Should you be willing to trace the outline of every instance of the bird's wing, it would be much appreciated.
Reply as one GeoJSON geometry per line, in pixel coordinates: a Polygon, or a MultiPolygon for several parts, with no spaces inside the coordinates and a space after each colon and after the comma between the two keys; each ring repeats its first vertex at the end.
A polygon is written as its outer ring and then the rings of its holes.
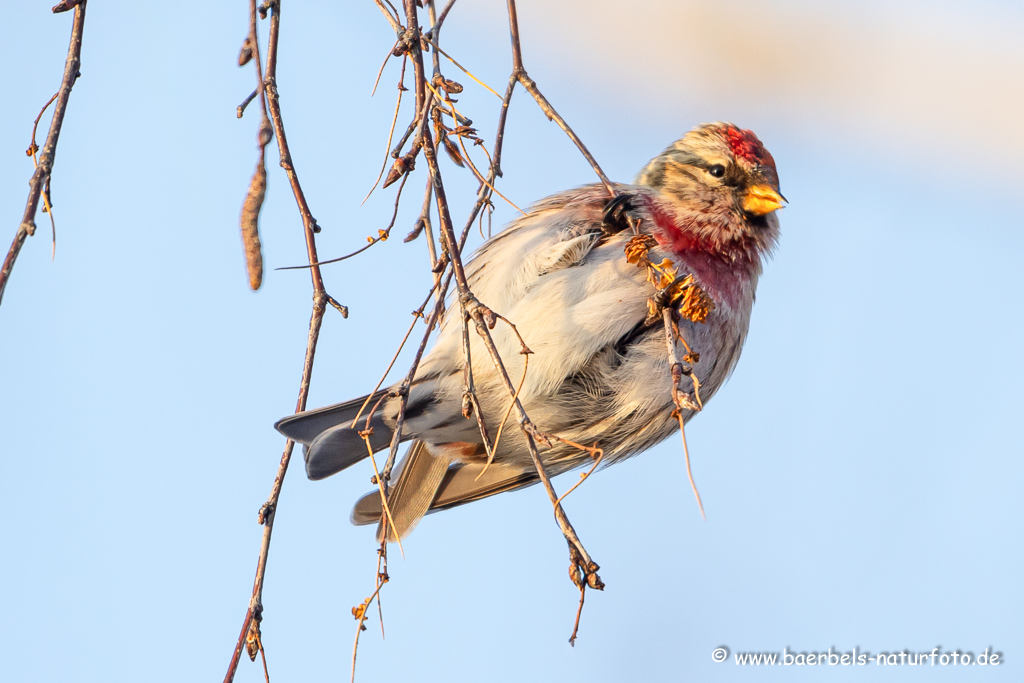
{"type": "MultiPolygon", "coordinates": [[[[421,441],[415,441],[399,465],[395,485],[388,491],[388,507],[394,527],[387,523],[387,535],[389,543],[396,541],[395,530],[398,538],[403,538],[412,531],[431,506],[448,471],[451,460],[441,448],[432,450],[421,441]]],[[[351,514],[351,522],[357,526],[381,521],[380,491],[373,491],[358,500],[351,514]]],[[[378,540],[383,540],[386,526],[382,523],[378,530],[378,540]]]]}
{"type": "Polygon", "coordinates": [[[517,466],[498,463],[493,463],[489,466],[477,463],[471,463],[450,468],[438,491],[436,498],[430,508],[430,512],[446,509],[474,501],[500,493],[518,489],[539,482],[539,477],[535,471],[526,470],[517,466]]]}
{"type": "MultiPolygon", "coordinates": [[[[630,332],[645,315],[648,288],[638,285],[645,275],[623,258],[622,248],[629,235],[605,236],[600,229],[608,194],[601,186],[589,186],[547,198],[497,236],[485,243],[465,268],[472,293],[484,305],[512,322],[532,353],[521,396],[524,401],[550,395],[564,379],[584,367],[597,352],[630,332]]],[[[433,349],[423,360],[419,375],[434,378],[412,389],[409,402],[429,406],[422,421],[410,421],[411,433],[435,443],[469,440],[470,434],[450,432],[450,416],[461,415],[464,358],[461,315],[448,314],[433,349]]],[[[490,334],[509,375],[516,381],[523,376],[525,359],[517,331],[501,320],[490,334]]],[[[474,378],[480,378],[481,394],[492,393],[495,402],[505,394],[489,353],[479,335],[470,334],[474,378]]],[[[454,425],[463,428],[464,419],[454,425]]]]}
{"type": "MultiPolygon", "coordinates": [[[[388,542],[395,542],[394,530],[397,529],[399,538],[405,538],[425,514],[454,507],[500,493],[528,486],[539,481],[537,474],[514,465],[494,463],[488,466],[480,463],[463,464],[454,462],[446,455],[443,447],[428,448],[421,442],[416,442],[403,460],[396,484],[389,493],[388,503],[395,529],[387,525],[388,542]]],[[[360,498],[352,511],[351,520],[356,525],[379,523],[377,539],[383,541],[385,528],[381,520],[382,511],[379,492],[373,491],[360,498]]]]}

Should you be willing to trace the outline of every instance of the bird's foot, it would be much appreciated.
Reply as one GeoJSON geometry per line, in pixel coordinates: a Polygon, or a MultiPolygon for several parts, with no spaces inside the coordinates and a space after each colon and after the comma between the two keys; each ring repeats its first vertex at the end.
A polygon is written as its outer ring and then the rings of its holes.
{"type": "Polygon", "coordinates": [[[606,235],[613,235],[630,228],[630,225],[628,213],[634,209],[633,198],[630,194],[618,194],[609,200],[603,211],[602,230],[606,235]]]}

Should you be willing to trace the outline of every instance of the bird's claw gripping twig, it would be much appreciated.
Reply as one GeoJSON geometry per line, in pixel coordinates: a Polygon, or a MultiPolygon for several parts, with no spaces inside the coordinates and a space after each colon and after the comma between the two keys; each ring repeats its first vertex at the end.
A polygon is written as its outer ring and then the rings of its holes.
{"type": "Polygon", "coordinates": [[[634,209],[632,196],[628,194],[616,194],[613,198],[609,200],[604,209],[602,223],[602,230],[605,234],[612,235],[623,231],[630,227],[627,218],[627,213],[634,209]]]}

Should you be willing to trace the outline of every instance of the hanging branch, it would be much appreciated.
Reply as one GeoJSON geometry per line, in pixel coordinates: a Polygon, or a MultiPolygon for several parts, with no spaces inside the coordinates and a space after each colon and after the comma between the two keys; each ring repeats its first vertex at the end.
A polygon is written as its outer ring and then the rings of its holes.
{"type": "Polygon", "coordinates": [[[259,236],[258,224],[259,214],[266,196],[266,148],[272,139],[273,130],[269,120],[265,90],[262,80],[262,67],[259,48],[255,4],[250,5],[250,30],[239,54],[239,66],[243,66],[251,60],[254,64],[257,82],[257,87],[238,107],[236,111],[238,118],[242,117],[247,106],[258,94],[261,107],[260,114],[261,120],[257,135],[259,154],[257,165],[251,180],[249,190],[244,201],[240,220],[240,224],[251,290],[258,290],[262,284],[263,271],[262,248],[259,236]]]}
{"type": "MultiPolygon", "coordinates": [[[[276,80],[280,23],[280,0],[270,0],[257,10],[256,0],[250,0],[250,31],[248,40],[254,56],[258,59],[258,43],[256,31],[256,11],[265,16],[270,11],[270,26],[265,74],[258,88],[266,95],[261,99],[272,123],[273,132],[277,139],[281,165],[287,175],[302,219],[313,290],[313,303],[302,373],[295,412],[305,411],[318,338],[325,310],[328,302],[346,316],[348,310],[327,294],[318,263],[315,235],[320,229],[311,212],[300,184],[290,155],[281,112],[276,80]]],[[[272,530],[281,489],[295,443],[287,440],[269,497],[259,511],[258,521],[264,528],[251,598],[243,622],[241,632],[224,679],[225,683],[232,681],[237,668],[243,646],[248,646],[248,653],[251,659],[263,650],[259,628],[263,609],[261,600],[272,530]]]]}
{"type": "MultiPolygon", "coordinates": [[[[75,8],[68,53],[61,85],[56,97],[56,102],[50,128],[36,167],[29,183],[29,192],[23,217],[0,271],[0,302],[15,262],[27,237],[35,234],[36,226],[34,221],[41,194],[45,191],[49,195],[49,186],[57,145],[71,90],[80,73],[82,43],[86,6],[85,0],[65,0],[51,9],[55,14],[75,8]]],[[[45,202],[49,206],[48,196],[45,202]]]]}
{"type": "MultiPolygon", "coordinates": [[[[444,313],[444,301],[454,278],[466,333],[471,320],[512,399],[509,410],[514,409],[539,475],[551,499],[557,521],[570,546],[570,575],[581,592],[580,610],[586,587],[603,588],[596,564],[584,548],[567,517],[546,473],[537,445],[563,439],[538,431],[525,412],[489,332],[500,317],[478,301],[470,290],[461,255],[472,226],[485,208],[491,211],[496,178],[502,176],[500,165],[508,107],[517,82],[532,94],[547,116],[565,130],[612,194],[612,185],[584,145],[541,93],[523,67],[514,0],[508,1],[514,65],[502,102],[494,144],[486,177],[473,167],[474,175],[480,183],[477,198],[457,239],[437,159],[437,147],[443,143],[455,163],[469,157],[462,139],[465,135],[477,144],[482,142],[469,127],[472,123],[456,111],[448,94],[462,87],[442,77],[438,60],[440,29],[455,0],[450,0],[438,16],[432,0],[425,2],[432,23],[431,30],[421,35],[417,19],[417,0],[404,0],[406,27],[401,25],[401,15],[387,3],[374,0],[398,37],[391,54],[403,57],[411,59],[414,65],[416,101],[413,118],[389,155],[396,161],[384,182],[385,187],[401,178],[403,185],[422,150],[430,171],[422,210],[409,240],[426,230],[434,283],[432,290],[435,301],[411,367],[392,395],[400,399],[397,420],[386,460],[377,477],[380,490],[386,498],[402,432],[409,389],[434,329],[444,313]],[[437,212],[440,253],[434,249],[429,205],[433,198],[437,212]],[[434,47],[432,79],[427,78],[422,53],[428,44],[434,47]],[[449,133],[458,137],[464,153],[463,157],[447,137],[449,133]],[[450,129],[441,122],[441,116],[451,116],[455,129],[450,129]],[[437,128],[438,140],[431,134],[430,120],[437,128]]],[[[242,51],[250,50],[259,70],[255,13],[272,12],[266,70],[260,84],[239,108],[239,117],[258,94],[278,140],[282,167],[286,170],[304,224],[309,266],[313,283],[314,301],[297,411],[304,410],[321,321],[327,302],[344,311],[325,291],[319,267],[314,236],[320,230],[308,207],[292,164],[279,107],[276,79],[280,0],[265,0],[257,11],[255,0],[250,0],[250,36],[242,51]]],[[[262,610],[261,595],[275,511],[294,443],[288,440],[269,499],[259,513],[264,532],[251,600],[225,681],[232,680],[243,645],[248,645],[250,658],[263,651],[259,628],[262,610]]],[[[468,403],[479,422],[482,439],[489,441],[470,375],[467,379],[468,403]]],[[[362,630],[366,607],[379,596],[386,570],[379,570],[376,589],[356,616],[362,630]]],[[[599,461],[600,448],[568,444],[590,452],[599,461]]],[[[272,135],[260,133],[261,154],[272,135]]]]}
{"type": "MultiPolygon", "coordinates": [[[[553,505],[556,520],[570,547],[571,572],[574,582],[583,589],[583,581],[592,588],[601,589],[605,586],[597,573],[599,567],[586,550],[568,519],[548,476],[537,447],[537,441],[547,444],[551,441],[532,424],[516,394],[516,389],[505,368],[489,331],[494,324],[495,315],[471,293],[461,258],[461,251],[455,237],[447,199],[429,128],[423,127],[424,142],[423,149],[434,189],[443,245],[451,263],[465,325],[471,319],[501,379],[513,401],[518,421],[525,437],[532,461],[553,505]]],[[[416,0],[404,0],[408,30],[412,35],[410,42],[410,53],[415,69],[416,94],[418,105],[433,95],[427,90],[418,27],[416,0]]],[[[524,79],[518,41],[514,2],[509,0],[509,13],[514,45],[514,76],[529,89],[524,79]]],[[[603,176],[594,161],[595,169],[603,176]]],[[[584,150],[582,143],[576,143],[584,150]]]]}

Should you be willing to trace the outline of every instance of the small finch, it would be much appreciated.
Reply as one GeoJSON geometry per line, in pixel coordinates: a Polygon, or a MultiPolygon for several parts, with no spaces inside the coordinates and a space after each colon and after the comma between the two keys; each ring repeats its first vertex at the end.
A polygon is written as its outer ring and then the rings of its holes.
{"type": "MultiPolygon", "coordinates": [[[[657,444],[678,429],[661,306],[672,306],[677,312],[682,351],[700,388],[695,400],[706,404],[735,368],[745,339],[763,258],[774,248],[779,230],[776,212],[784,203],[773,158],[753,133],[723,122],[698,126],[646,165],[632,185],[618,184],[613,200],[602,185],[587,186],[547,197],[485,244],[465,266],[470,287],[481,303],[515,324],[532,354],[527,357],[512,327],[501,322],[490,332],[511,378],[520,379],[528,362],[518,399],[538,429],[577,444],[601,447],[604,465],[618,462],[657,444]]],[[[516,424],[505,425],[490,462],[474,415],[463,416],[465,353],[457,301],[440,327],[436,345],[423,359],[410,388],[401,439],[414,441],[398,466],[387,503],[400,538],[412,530],[424,515],[539,482],[523,434],[516,424]]],[[[367,457],[367,447],[359,432],[366,428],[365,414],[352,426],[365,398],[285,417],[275,425],[282,434],[304,445],[308,478],[323,479],[367,457]]],[[[492,439],[509,408],[510,397],[479,337],[471,330],[470,353],[479,408],[492,439]]],[[[549,446],[538,444],[543,462],[551,476],[593,463],[590,452],[554,439],[549,446]]],[[[387,448],[396,424],[401,399],[389,396],[370,417],[372,449],[387,448]]],[[[381,521],[381,499],[375,490],[358,501],[351,517],[356,525],[381,521]]],[[[682,392],[697,393],[684,377],[682,392]]],[[[386,390],[371,397],[369,411],[386,390]]]]}

